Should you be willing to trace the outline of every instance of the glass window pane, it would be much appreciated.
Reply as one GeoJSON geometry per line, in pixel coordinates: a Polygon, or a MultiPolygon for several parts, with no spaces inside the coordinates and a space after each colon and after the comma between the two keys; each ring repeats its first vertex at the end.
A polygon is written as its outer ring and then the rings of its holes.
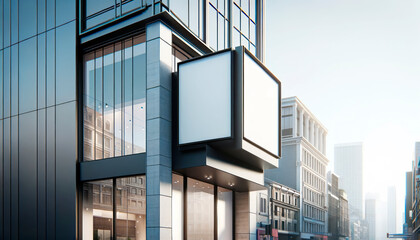
{"type": "Polygon", "coordinates": [[[218,50],[224,49],[225,47],[225,39],[224,32],[225,34],[224,23],[225,23],[224,18],[221,14],[218,14],[218,50]]]}
{"type": "Polygon", "coordinates": [[[96,131],[95,132],[96,135],[95,159],[103,159],[103,140],[102,136],[103,130],[103,100],[102,96],[103,80],[102,78],[103,74],[103,56],[102,49],[95,52],[95,123],[94,121],[96,131]]]}
{"type": "Polygon", "coordinates": [[[104,48],[104,158],[114,157],[114,95],[114,52],[113,45],[104,48]]]}
{"type": "Polygon", "coordinates": [[[124,89],[124,117],[123,115],[124,121],[124,143],[123,141],[124,149],[124,155],[132,154],[132,110],[133,104],[132,100],[133,93],[132,95],[133,90],[132,86],[133,82],[132,75],[133,71],[132,50],[133,52],[132,43],[132,39],[124,40],[124,68],[123,66],[124,72],[124,83],[123,81],[124,89]]]}
{"type": "Polygon", "coordinates": [[[243,11],[247,14],[249,14],[249,0],[241,0],[241,7],[243,11]]]}
{"type": "Polygon", "coordinates": [[[184,238],[184,202],[184,177],[176,174],[172,174],[172,234],[173,240],[183,240],[184,238]]]}
{"type": "Polygon", "coordinates": [[[188,178],[187,183],[187,239],[191,239],[212,240],[214,239],[214,187],[213,185],[196,180],[188,178]]]}
{"type": "Polygon", "coordinates": [[[188,0],[171,0],[170,3],[170,8],[173,13],[182,21],[184,22],[184,24],[188,25],[188,0]]]}
{"type": "Polygon", "coordinates": [[[225,0],[218,0],[218,4],[217,7],[219,11],[222,15],[226,15],[225,12],[226,6],[226,2],[229,2],[225,0]]]}
{"type": "Polygon", "coordinates": [[[138,0],[122,0],[122,13],[125,14],[130,12],[141,7],[142,5],[142,1],[138,0]]]}
{"type": "Polygon", "coordinates": [[[232,239],[233,233],[233,191],[219,187],[217,187],[217,223],[218,239],[225,239],[227,240],[232,239]]]}
{"type": "Polygon", "coordinates": [[[208,22],[209,20],[208,27],[209,27],[208,32],[209,33],[208,38],[208,44],[215,50],[217,50],[217,10],[215,9],[210,5],[209,8],[209,13],[208,22]]]}
{"type": "Polygon", "coordinates": [[[252,43],[255,44],[256,44],[256,27],[254,22],[250,21],[250,38],[249,38],[252,43]]]}
{"type": "Polygon", "coordinates": [[[112,180],[104,180],[98,181],[87,182],[83,184],[83,239],[90,240],[100,239],[103,240],[111,240],[113,235],[113,185],[112,180]]]}
{"type": "Polygon", "coordinates": [[[238,6],[234,4],[233,5],[233,26],[237,28],[238,29],[240,29],[240,16],[241,12],[238,6]]]}
{"type": "Polygon", "coordinates": [[[146,239],[146,178],[143,174],[143,176],[130,177],[126,178],[120,178],[116,180],[116,211],[117,209],[116,231],[117,239],[146,239]]]}
{"type": "Polygon", "coordinates": [[[133,153],[140,153],[145,152],[146,144],[146,135],[145,131],[146,123],[145,118],[146,120],[146,44],[143,39],[134,39],[133,56],[133,75],[134,73],[133,80],[133,153]]]}
{"type": "Polygon", "coordinates": [[[248,38],[249,36],[249,20],[247,16],[246,16],[244,12],[241,12],[241,29],[240,29],[243,35],[248,38]]]}
{"type": "Polygon", "coordinates": [[[114,152],[116,157],[123,154],[122,148],[123,136],[123,125],[122,116],[123,118],[122,111],[123,111],[122,106],[122,51],[122,47],[121,43],[115,43],[115,52],[114,56],[115,66],[115,79],[114,77],[115,85],[115,90],[114,94],[115,104],[115,115],[114,119],[115,127],[115,150],[114,152]]]}
{"type": "Polygon", "coordinates": [[[249,16],[254,22],[256,19],[256,0],[250,0],[250,5],[249,16]]]}
{"type": "Polygon", "coordinates": [[[239,32],[235,27],[233,30],[233,47],[241,46],[240,45],[240,40],[241,36],[239,32]]]}
{"type": "Polygon", "coordinates": [[[141,35],[124,41],[109,45],[90,53],[85,54],[84,59],[84,104],[85,160],[101,159],[130,154],[145,152],[145,125],[146,59],[145,36],[141,35]]]}
{"type": "Polygon", "coordinates": [[[200,0],[190,0],[189,13],[189,27],[192,31],[198,35],[199,33],[199,4],[200,0]]]}

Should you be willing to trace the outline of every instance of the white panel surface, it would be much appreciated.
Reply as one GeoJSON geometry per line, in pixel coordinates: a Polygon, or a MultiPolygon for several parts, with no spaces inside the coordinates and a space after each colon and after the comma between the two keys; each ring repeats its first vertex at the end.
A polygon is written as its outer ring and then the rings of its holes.
{"type": "Polygon", "coordinates": [[[279,153],[279,83],[275,80],[249,56],[245,53],[244,60],[244,137],[261,147],[276,155],[280,154],[279,153]]]}
{"type": "Polygon", "coordinates": [[[179,144],[184,144],[204,141],[229,137],[231,136],[231,53],[230,51],[195,60],[187,63],[179,65],[179,144]]]}

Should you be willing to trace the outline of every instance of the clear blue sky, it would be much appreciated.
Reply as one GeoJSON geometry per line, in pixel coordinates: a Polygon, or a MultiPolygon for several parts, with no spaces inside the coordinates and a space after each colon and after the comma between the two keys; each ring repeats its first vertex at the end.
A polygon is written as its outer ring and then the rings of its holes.
{"type": "Polygon", "coordinates": [[[402,217],[405,191],[405,171],[410,170],[415,140],[420,141],[420,0],[266,0],[266,64],[282,82],[283,97],[298,96],[304,103],[328,129],[327,148],[329,160],[333,165],[333,146],[337,143],[360,141],[365,142],[365,192],[374,192],[385,201],[387,185],[396,185],[398,206],[397,217],[400,221],[402,217]]]}

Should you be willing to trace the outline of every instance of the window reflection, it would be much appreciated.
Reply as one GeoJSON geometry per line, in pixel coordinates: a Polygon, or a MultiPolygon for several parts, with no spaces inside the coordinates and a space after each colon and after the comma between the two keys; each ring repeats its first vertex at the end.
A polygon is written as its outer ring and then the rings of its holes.
{"type": "Polygon", "coordinates": [[[256,56],[256,31],[257,31],[256,27],[257,23],[256,18],[256,12],[257,0],[242,0],[240,1],[234,1],[233,6],[233,25],[234,29],[233,38],[233,47],[241,45],[247,48],[252,53],[256,56]]]}
{"type": "Polygon", "coordinates": [[[187,181],[187,229],[187,239],[214,240],[214,186],[210,184],[196,180],[188,178],[187,181]]]}
{"type": "Polygon", "coordinates": [[[116,180],[116,206],[117,212],[116,231],[117,239],[134,239],[141,240],[146,239],[146,195],[145,176],[139,176],[135,177],[121,178],[116,180]]]}
{"type": "Polygon", "coordinates": [[[133,154],[145,152],[145,123],[146,65],[145,36],[142,35],[109,45],[96,51],[85,54],[84,59],[84,159],[88,161],[133,154]]]}
{"type": "Polygon", "coordinates": [[[111,240],[113,235],[112,227],[113,223],[113,193],[112,180],[104,180],[100,181],[87,182],[83,184],[83,238],[88,240],[92,239],[111,240]]]}
{"type": "Polygon", "coordinates": [[[146,188],[145,175],[141,176],[135,176],[131,177],[87,182],[83,184],[83,239],[92,240],[109,240],[116,239],[127,240],[129,239],[142,240],[146,239],[146,188]],[[115,203],[113,201],[115,194],[115,203]]]}

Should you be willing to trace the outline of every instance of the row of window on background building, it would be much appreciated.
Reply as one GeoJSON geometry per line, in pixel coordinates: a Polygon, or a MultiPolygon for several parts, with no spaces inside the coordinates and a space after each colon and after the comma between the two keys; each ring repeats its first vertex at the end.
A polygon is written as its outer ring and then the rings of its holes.
{"type": "Polygon", "coordinates": [[[305,167],[302,168],[303,172],[303,179],[304,183],[309,185],[315,189],[321,192],[324,192],[325,190],[325,184],[326,184],[325,180],[324,180],[317,175],[310,171],[305,167]]]}
{"type": "Polygon", "coordinates": [[[304,221],[303,226],[303,232],[312,233],[318,233],[323,234],[324,232],[324,225],[319,224],[315,223],[309,222],[304,221]]]}
{"type": "Polygon", "coordinates": [[[146,60],[145,35],[136,36],[107,46],[88,53],[84,55],[84,152],[84,160],[96,160],[105,158],[121,156],[145,152],[145,130],[146,96],[146,60]]]}
{"type": "Polygon", "coordinates": [[[316,192],[309,188],[305,187],[304,186],[302,194],[305,201],[310,202],[320,207],[324,207],[324,201],[325,203],[323,195],[317,192],[316,192]]]}
{"type": "Polygon", "coordinates": [[[302,212],[303,210],[303,216],[309,218],[321,221],[325,221],[325,211],[316,207],[312,206],[313,205],[304,204],[303,207],[302,212]]]}
{"type": "Polygon", "coordinates": [[[326,168],[325,164],[321,163],[317,158],[304,149],[303,150],[303,161],[304,165],[308,166],[309,168],[314,170],[319,174],[322,176],[325,176],[326,172],[326,168]]]}

